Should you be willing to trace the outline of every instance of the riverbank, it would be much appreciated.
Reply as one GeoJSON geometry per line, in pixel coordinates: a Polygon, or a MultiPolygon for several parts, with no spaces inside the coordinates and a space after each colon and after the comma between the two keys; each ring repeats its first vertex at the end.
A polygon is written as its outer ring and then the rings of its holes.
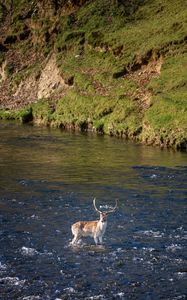
{"type": "Polygon", "coordinates": [[[177,0],[174,7],[172,1],[129,1],[128,6],[122,1],[72,1],[71,7],[64,4],[53,6],[52,1],[47,4],[39,4],[35,1],[20,1],[16,10],[7,3],[1,7],[1,19],[4,25],[1,30],[0,46],[1,50],[0,111],[0,119],[18,119],[24,122],[28,122],[67,129],[80,130],[91,130],[101,134],[113,135],[130,139],[143,143],[182,150],[187,150],[187,115],[186,68],[187,62],[186,47],[185,13],[182,1],[177,0]]]}

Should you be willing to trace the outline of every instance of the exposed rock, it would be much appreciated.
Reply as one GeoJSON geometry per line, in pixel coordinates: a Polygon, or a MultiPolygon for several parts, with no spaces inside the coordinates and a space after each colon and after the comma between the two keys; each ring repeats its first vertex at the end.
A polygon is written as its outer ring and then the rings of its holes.
{"type": "MultiPolygon", "coordinates": [[[[6,72],[7,62],[3,62],[0,68],[0,80],[1,86],[3,93],[1,93],[2,102],[5,106],[6,103],[6,108],[15,109],[32,103],[42,98],[50,98],[52,95],[54,100],[56,96],[59,97],[63,94],[65,90],[69,85],[65,83],[64,79],[61,77],[60,72],[57,66],[56,61],[56,57],[53,53],[42,66],[42,62],[40,72],[34,72],[27,76],[22,78],[22,79],[18,85],[14,84],[12,96],[7,95],[8,89],[5,83],[6,83],[7,76],[6,72]]],[[[17,75],[19,72],[17,69],[17,75]]]]}
{"type": "Polygon", "coordinates": [[[63,91],[67,86],[64,81],[60,74],[59,70],[56,64],[56,58],[54,54],[49,58],[49,59],[46,64],[46,65],[42,71],[39,79],[38,86],[37,98],[39,99],[42,98],[47,98],[51,96],[54,92],[56,93],[63,91]]]}

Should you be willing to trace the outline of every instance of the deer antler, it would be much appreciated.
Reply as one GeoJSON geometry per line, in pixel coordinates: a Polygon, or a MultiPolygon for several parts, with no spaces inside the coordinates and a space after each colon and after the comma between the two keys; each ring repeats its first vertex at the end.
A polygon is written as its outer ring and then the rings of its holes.
{"type": "Polygon", "coordinates": [[[115,199],[115,203],[116,201],[115,206],[113,209],[106,212],[108,214],[113,212],[117,209],[118,205],[118,199],[115,199]]]}
{"type": "Polygon", "coordinates": [[[95,202],[96,200],[96,198],[93,199],[93,204],[96,211],[101,214],[102,212],[99,210],[98,209],[96,206],[95,202]]]}
{"type": "MultiPolygon", "coordinates": [[[[116,203],[114,208],[113,209],[106,212],[104,213],[108,214],[113,212],[117,209],[118,205],[118,199],[115,199],[115,201],[116,203]]],[[[102,211],[100,211],[96,206],[96,202],[95,204],[96,198],[93,199],[93,204],[95,209],[98,213],[102,213],[102,211]]]]}

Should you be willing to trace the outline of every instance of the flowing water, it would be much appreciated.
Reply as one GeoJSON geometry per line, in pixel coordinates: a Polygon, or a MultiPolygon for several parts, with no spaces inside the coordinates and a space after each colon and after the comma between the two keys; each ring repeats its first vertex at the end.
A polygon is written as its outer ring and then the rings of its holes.
{"type": "Polygon", "coordinates": [[[78,134],[9,123],[0,123],[0,300],[17,300],[103,299],[186,299],[187,260],[186,253],[187,232],[186,221],[187,180],[187,153],[169,151],[130,143],[120,139],[88,134],[78,134]],[[85,238],[79,246],[71,246],[71,224],[78,220],[93,220],[99,217],[91,202],[96,196],[98,207],[103,210],[110,209],[114,204],[114,199],[119,198],[119,209],[109,217],[103,246],[95,246],[93,238],[85,238]]]}

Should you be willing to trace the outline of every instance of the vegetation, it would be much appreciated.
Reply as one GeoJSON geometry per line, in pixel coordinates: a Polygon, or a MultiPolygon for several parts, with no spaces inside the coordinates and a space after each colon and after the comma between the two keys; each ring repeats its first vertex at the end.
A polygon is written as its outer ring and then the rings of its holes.
{"type": "Polygon", "coordinates": [[[26,123],[32,121],[33,119],[32,109],[31,107],[27,107],[27,108],[20,109],[15,111],[13,110],[0,110],[0,119],[5,120],[18,120],[22,122],[22,123],[26,123]]]}
{"type": "MultiPolygon", "coordinates": [[[[85,130],[94,130],[98,132],[134,139],[141,142],[180,149],[187,149],[187,95],[186,82],[187,74],[186,35],[186,13],[183,0],[176,0],[174,6],[172,0],[143,0],[109,0],[77,1],[49,1],[40,5],[35,1],[16,1],[16,10],[12,6],[11,21],[11,31],[7,32],[8,40],[3,45],[15,51],[21,43],[23,56],[33,51],[34,65],[40,66],[43,59],[55,53],[59,70],[67,86],[65,92],[54,99],[51,95],[48,99],[38,99],[38,103],[32,103],[23,110],[29,114],[29,118],[22,117],[24,101],[18,111],[7,111],[4,106],[0,114],[1,118],[6,118],[14,117],[25,122],[26,120],[58,127],[85,130]],[[30,19],[30,28],[26,21],[30,19]]],[[[7,75],[14,82],[20,72],[22,80],[33,73],[37,79],[41,74],[29,62],[20,68],[19,72],[11,61],[7,66],[7,75]]],[[[5,1],[0,7],[0,19],[7,20],[6,15],[10,6],[11,1],[5,1]]]]}

